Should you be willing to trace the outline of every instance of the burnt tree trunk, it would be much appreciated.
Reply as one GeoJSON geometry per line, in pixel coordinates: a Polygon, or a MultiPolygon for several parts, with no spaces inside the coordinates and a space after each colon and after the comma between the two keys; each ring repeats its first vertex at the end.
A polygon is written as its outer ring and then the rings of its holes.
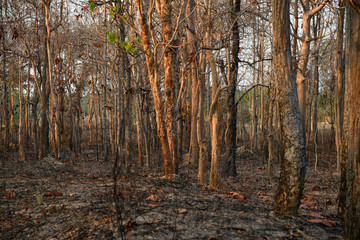
{"type": "Polygon", "coordinates": [[[290,1],[284,0],[272,0],[273,16],[273,58],[279,110],[281,141],[281,169],[280,180],[275,199],[273,210],[281,214],[296,215],[300,202],[304,186],[306,159],[304,134],[301,121],[299,104],[297,96],[296,83],[292,66],[291,58],[290,39],[290,1]]]}

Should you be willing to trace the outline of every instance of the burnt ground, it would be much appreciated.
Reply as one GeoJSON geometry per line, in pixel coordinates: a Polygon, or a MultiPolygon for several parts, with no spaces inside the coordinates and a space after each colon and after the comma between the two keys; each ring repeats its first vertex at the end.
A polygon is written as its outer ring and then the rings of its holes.
{"type": "MultiPolygon", "coordinates": [[[[121,216],[127,239],[308,239],[342,239],[343,225],[342,221],[336,217],[336,199],[339,183],[339,176],[336,171],[334,154],[326,153],[319,155],[319,165],[317,175],[314,171],[314,160],[310,153],[307,171],[307,179],[301,207],[297,217],[275,215],[271,210],[278,178],[267,179],[266,165],[261,158],[250,154],[241,155],[237,161],[239,177],[224,180],[217,191],[198,184],[195,172],[190,172],[189,178],[182,173],[173,180],[165,180],[160,168],[154,167],[150,170],[140,170],[129,174],[118,181],[122,207],[121,216]]],[[[5,168],[6,191],[2,193],[0,201],[0,239],[121,239],[120,229],[117,223],[113,198],[112,162],[96,162],[89,153],[76,157],[72,164],[58,162],[51,158],[35,161],[18,162],[15,154],[6,157],[5,168]]],[[[275,176],[279,176],[279,163],[275,163],[275,176]]]]}

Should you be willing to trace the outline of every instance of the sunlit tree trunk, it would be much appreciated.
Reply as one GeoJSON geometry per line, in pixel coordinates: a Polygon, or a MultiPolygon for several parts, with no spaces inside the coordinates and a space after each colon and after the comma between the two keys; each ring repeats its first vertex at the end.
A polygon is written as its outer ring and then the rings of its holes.
{"type": "Polygon", "coordinates": [[[301,42],[301,47],[298,59],[298,63],[296,77],[297,91],[299,102],[302,123],[304,134],[305,136],[306,118],[306,94],[307,90],[306,77],[307,67],[309,59],[310,46],[311,40],[312,42],[310,28],[311,22],[311,18],[325,6],[327,0],[324,1],[314,9],[310,9],[309,0],[304,0],[306,1],[301,0],[300,2],[302,6],[303,10],[303,15],[302,24],[303,34],[304,34],[302,38],[300,38],[301,42]]]}
{"type": "Polygon", "coordinates": [[[286,0],[272,0],[273,19],[273,58],[279,110],[281,141],[282,145],[281,152],[281,170],[279,186],[278,187],[273,208],[277,213],[292,215],[296,215],[300,202],[304,186],[306,159],[304,133],[302,128],[299,104],[296,91],[296,84],[293,71],[291,59],[290,41],[290,10],[289,12],[290,1],[286,0]]]}
{"type": "Polygon", "coordinates": [[[164,79],[165,85],[165,100],[164,104],[165,122],[168,141],[171,160],[173,171],[175,173],[177,173],[178,158],[177,155],[177,144],[175,122],[174,88],[175,88],[174,80],[173,75],[172,54],[176,54],[170,46],[173,40],[172,36],[173,32],[172,20],[171,12],[172,14],[172,5],[166,0],[161,0],[157,1],[157,5],[158,11],[160,15],[162,28],[164,51],[164,65],[165,75],[164,79]]]}
{"type": "MultiPolygon", "coordinates": [[[[163,118],[163,113],[159,87],[158,84],[158,76],[156,62],[154,62],[154,58],[150,43],[150,32],[148,22],[147,22],[145,13],[143,11],[143,7],[140,0],[136,0],[136,4],[138,9],[139,15],[139,19],[141,31],[140,32],[143,48],[145,52],[145,56],[151,88],[154,99],[154,104],[156,115],[156,119],[158,135],[160,139],[162,151],[162,155],[164,163],[164,169],[166,178],[171,178],[171,174],[173,173],[172,160],[173,159],[170,151],[169,146],[167,135],[163,118]]],[[[167,111],[171,111],[168,105],[167,111]]],[[[170,59],[166,59],[171,62],[171,57],[170,59]]],[[[172,80],[166,79],[170,81],[172,80]]],[[[167,117],[171,117],[171,115],[167,117]]]]}
{"type": "Polygon", "coordinates": [[[348,109],[345,121],[344,128],[345,126],[349,129],[343,132],[345,141],[342,145],[343,149],[341,162],[346,162],[341,165],[346,167],[346,179],[342,179],[342,181],[346,180],[345,189],[339,189],[346,192],[345,230],[344,235],[345,239],[360,239],[360,182],[360,96],[360,50],[359,46],[360,38],[360,0],[352,0],[354,1],[349,1],[353,7],[352,9],[348,3],[346,21],[346,38],[345,71],[346,83],[348,84],[345,105],[345,109],[348,109]]]}
{"type": "Polygon", "coordinates": [[[217,72],[215,60],[210,49],[210,41],[209,37],[211,26],[210,28],[211,18],[211,14],[212,0],[208,0],[206,8],[207,14],[207,24],[208,24],[204,39],[207,48],[206,53],[210,65],[212,81],[211,98],[211,103],[210,108],[208,114],[208,119],[210,127],[211,149],[211,157],[210,180],[210,187],[215,188],[219,188],[219,163],[220,159],[219,138],[219,117],[218,100],[220,93],[218,72],[217,72]]]}
{"type": "Polygon", "coordinates": [[[55,149],[55,159],[62,159],[61,140],[59,124],[60,126],[60,119],[59,112],[60,114],[59,104],[57,98],[55,94],[55,88],[53,83],[52,74],[52,64],[51,51],[50,40],[51,36],[50,35],[51,31],[50,26],[50,8],[51,0],[42,0],[43,8],[44,6],[45,16],[44,14],[45,22],[46,32],[44,41],[45,43],[47,58],[47,65],[48,75],[47,75],[50,88],[50,94],[51,98],[50,103],[50,108],[49,125],[52,135],[54,141],[55,149]]]}

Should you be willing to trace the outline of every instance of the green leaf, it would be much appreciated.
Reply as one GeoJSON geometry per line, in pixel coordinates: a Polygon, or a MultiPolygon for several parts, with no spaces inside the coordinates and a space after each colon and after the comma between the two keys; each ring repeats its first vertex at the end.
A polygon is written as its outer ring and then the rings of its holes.
{"type": "Polygon", "coordinates": [[[138,37],[135,38],[138,44],[141,44],[141,39],[138,37]]]}
{"type": "Polygon", "coordinates": [[[117,40],[117,34],[115,33],[110,33],[109,31],[105,32],[107,33],[109,43],[112,44],[117,40]]]}
{"type": "Polygon", "coordinates": [[[96,2],[90,1],[89,4],[90,9],[93,13],[94,12],[94,8],[95,9],[97,5],[94,3],[96,2]]]}
{"type": "Polygon", "coordinates": [[[118,6],[114,6],[110,9],[114,12],[117,12],[118,8],[118,6]]]}
{"type": "Polygon", "coordinates": [[[136,54],[139,52],[130,44],[132,43],[128,42],[124,41],[125,42],[122,42],[120,46],[122,47],[120,48],[126,49],[124,50],[128,53],[136,54]]]}
{"type": "Polygon", "coordinates": [[[114,6],[109,9],[109,14],[112,20],[115,16],[116,11],[117,13],[118,7],[118,6],[114,6]]]}

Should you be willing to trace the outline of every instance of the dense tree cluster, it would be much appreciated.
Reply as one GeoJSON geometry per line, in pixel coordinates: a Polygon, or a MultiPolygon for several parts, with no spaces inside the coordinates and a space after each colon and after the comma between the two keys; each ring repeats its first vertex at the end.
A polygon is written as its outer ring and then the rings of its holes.
{"type": "Polygon", "coordinates": [[[339,214],[345,218],[345,235],[347,239],[358,239],[360,235],[360,176],[359,172],[360,138],[360,65],[360,4],[359,0],[343,1],[275,0],[271,1],[211,0],[88,1],[62,0],[1,0],[0,38],[1,44],[0,132],[2,148],[6,151],[16,150],[21,161],[29,159],[42,159],[50,154],[60,161],[67,161],[87,147],[94,149],[98,158],[107,161],[116,159],[116,174],[126,173],[135,168],[157,166],[161,160],[166,178],[175,178],[181,167],[196,169],[200,183],[216,188],[228,177],[237,175],[235,163],[237,148],[244,146],[267,159],[269,177],[273,177],[272,166],[274,159],[281,160],[281,175],[274,208],[277,213],[295,215],[298,209],[306,176],[307,151],[317,151],[320,143],[318,133],[319,122],[324,122],[331,126],[331,138],[337,153],[337,168],[341,175],[339,202],[339,214]]]}

